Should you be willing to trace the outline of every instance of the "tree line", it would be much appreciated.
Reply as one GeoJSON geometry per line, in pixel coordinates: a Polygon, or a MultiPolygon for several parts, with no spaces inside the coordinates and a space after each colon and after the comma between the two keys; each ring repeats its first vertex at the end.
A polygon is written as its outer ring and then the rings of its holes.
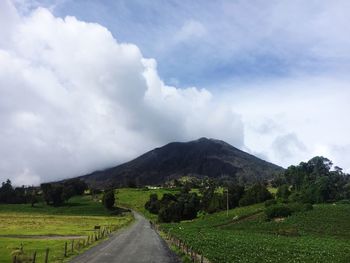
{"type": "Polygon", "coordinates": [[[207,178],[201,181],[197,179],[195,181],[197,192],[190,191],[193,186],[193,181],[183,185],[177,179],[176,184],[182,187],[180,192],[176,194],[164,194],[160,200],[156,194],[150,195],[150,199],[146,202],[145,207],[149,212],[158,215],[158,222],[175,222],[192,219],[197,217],[198,212],[211,213],[242,206],[265,202],[267,218],[281,217],[288,216],[295,212],[306,211],[312,209],[312,204],[318,203],[335,202],[343,202],[350,203],[350,176],[337,166],[333,167],[333,163],[329,159],[317,156],[306,162],[302,162],[298,165],[292,165],[285,170],[271,182],[258,183],[248,186],[239,185],[233,181],[223,184],[219,181],[207,178]],[[267,188],[268,185],[278,188],[276,194],[271,194],[267,188]],[[221,188],[225,190],[224,192],[217,190],[221,188]]]}
{"type": "Polygon", "coordinates": [[[311,159],[307,162],[302,162],[298,165],[293,165],[289,167],[271,183],[275,186],[278,187],[277,196],[283,202],[287,201],[313,204],[315,203],[336,202],[342,200],[346,200],[350,199],[350,174],[344,173],[342,168],[335,166],[333,169],[333,163],[329,159],[318,156],[311,159]]]}
{"type": "Polygon", "coordinates": [[[43,183],[40,187],[42,191],[42,196],[47,205],[58,206],[62,205],[66,202],[72,197],[76,195],[83,195],[85,190],[89,189],[88,188],[87,184],[83,181],[79,179],[71,179],[65,181],[61,183],[43,183]]]}
{"type": "Polygon", "coordinates": [[[27,203],[31,203],[33,206],[37,201],[37,193],[38,189],[35,187],[24,187],[26,186],[18,187],[14,187],[12,186],[12,182],[8,179],[4,182],[2,182],[0,189],[0,203],[5,204],[14,204],[27,203]]]}
{"type": "Polygon", "coordinates": [[[178,222],[182,220],[190,220],[197,217],[198,212],[213,213],[227,209],[227,205],[231,209],[240,206],[263,202],[274,197],[272,195],[267,189],[265,184],[257,183],[247,188],[238,184],[232,183],[225,186],[226,192],[218,191],[219,185],[215,180],[206,178],[197,192],[191,192],[191,188],[186,185],[181,188],[180,192],[175,194],[165,193],[160,200],[156,194],[151,194],[150,199],[146,202],[145,207],[148,211],[154,214],[158,214],[158,222],[178,222]]]}

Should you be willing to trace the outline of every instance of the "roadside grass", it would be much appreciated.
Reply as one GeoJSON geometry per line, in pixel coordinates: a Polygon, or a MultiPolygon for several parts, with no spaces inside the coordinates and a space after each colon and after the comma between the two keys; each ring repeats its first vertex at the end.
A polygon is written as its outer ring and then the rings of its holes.
{"type": "Polygon", "coordinates": [[[262,204],[252,206],[237,208],[229,211],[229,216],[227,217],[225,211],[210,215],[206,215],[201,218],[191,221],[173,224],[163,224],[161,228],[184,241],[213,262],[313,262],[350,262],[350,205],[315,205],[313,210],[294,214],[280,222],[266,221],[264,214],[260,212],[263,207],[262,204]],[[257,215],[251,217],[248,215],[257,215]]]}
{"type": "MultiPolygon", "coordinates": [[[[69,204],[61,207],[52,207],[42,203],[38,204],[33,208],[28,205],[0,205],[0,262],[11,262],[11,252],[18,249],[22,243],[25,251],[31,254],[37,250],[37,262],[43,262],[46,248],[50,248],[49,257],[49,262],[64,262],[68,259],[64,257],[64,250],[65,242],[69,242],[68,251],[70,251],[71,238],[75,238],[75,245],[80,240],[94,233],[94,226],[98,225],[102,227],[107,226],[113,226],[117,228],[123,227],[129,224],[133,219],[130,213],[118,216],[114,216],[98,202],[92,200],[91,196],[85,196],[81,197],[75,197],[70,200],[69,204]],[[34,236],[31,238],[21,238],[21,236],[34,236]],[[69,239],[64,239],[64,236],[70,236],[69,239]],[[61,235],[63,237],[56,237],[61,235]]],[[[76,251],[68,253],[70,257],[84,250],[76,251]]]]}
{"type": "Polygon", "coordinates": [[[164,188],[157,189],[135,188],[122,188],[117,190],[116,197],[118,206],[120,206],[128,208],[133,209],[141,213],[147,218],[153,220],[157,220],[157,215],[152,214],[144,208],[145,203],[149,200],[149,196],[152,194],[157,194],[160,200],[165,193],[170,193],[174,194],[180,191],[178,189],[164,188]]]}

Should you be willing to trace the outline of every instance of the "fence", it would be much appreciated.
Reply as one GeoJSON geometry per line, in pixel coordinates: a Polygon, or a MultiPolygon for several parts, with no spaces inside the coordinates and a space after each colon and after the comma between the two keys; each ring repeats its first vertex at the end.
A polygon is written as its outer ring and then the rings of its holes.
{"type": "MultiPolygon", "coordinates": [[[[108,236],[119,228],[116,226],[107,226],[100,228],[95,228],[94,232],[86,236],[86,238],[74,239],[69,241],[65,241],[62,251],[61,255],[63,258],[68,257],[75,254],[80,252],[84,248],[91,246],[95,242],[104,238],[108,236]]],[[[52,252],[51,248],[46,248],[45,251],[41,251],[25,252],[23,245],[21,244],[20,248],[12,253],[12,263],[49,263],[49,257],[52,252]],[[38,261],[38,256],[40,252],[43,257],[43,261],[38,261]]],[[[55,253],[56,255],[61,253],[55,253]]]]}
{"type": "Polygon", "coordinates": [[[158,232],[162,231],[165,235],[165,241],[170,245],[174,246],[178,249],[184,254],[188,256],[191,260],[192,262],[197,263],[211,263],[208,259],[203,256],[203,254],[198,251],[197,251],[191,246],[182,240],[174,236],[169,232],[165,231],[165,230],[160,228],[159,225],[158,225],[151,223],[151,226],[158,232]]]}

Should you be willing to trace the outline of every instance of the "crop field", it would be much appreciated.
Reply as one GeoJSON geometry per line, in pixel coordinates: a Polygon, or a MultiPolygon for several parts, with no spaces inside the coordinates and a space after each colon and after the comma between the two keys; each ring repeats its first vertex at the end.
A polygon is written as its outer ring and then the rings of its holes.
{"type": "Polygon", "coordinates": [[[262,204],[230,210],[228,216],[223,212],[204,216],[193,221],[171,224],[162,224],[163,229],[182,240],[213,262],[321,262],[350,262],[350,205],[327,205],[315,205],[313,210],[294,214],[282,221],[265,221],[262,204]]]}
{"type": "Polygon", "coordinates": [[[117,190],[116,197],[118,206],[126,207],[127,208],[131,208],[141,213],[150,219],[156,219],[157,215],[152,214],[144,208],[145,203],[149,200],[149,196],[152,194],[157,194],[159,199],[161,199],[164,193],[170,193],[174,194],[179,191],[175,189],[164,188],[158,189],[148,189],[126,188],[122,188],[117,190]]]}
{"type": "MultiPolygon", "coordinates": [[[[71,243],[73,239],[77,242],[84,239],[88,236],[93,234],[95,225],[103,227],[112,226],[115,228],[120,228],[129,224],[133,219],[129,213],[122,216],[113,216],[98,202],[92,200],[90,196],[75,197],[70,200],[69,204],[61,207],[50,207],[42,203],[36,204],[34,208],[29,205],[0,205],[0,262],[11,262],[11,253],[22,245],[26,253],[32,253],[37,250],[37,262],[44,262],[44,256],[46,248],[50,248],[49,255],[49,262],[64,262],[68,258],[64,258],[64,250],[65,242],[71,243]]],[[[69,245],[69,257],[78,254],[77,249],[71,254],[69,245]]]]}

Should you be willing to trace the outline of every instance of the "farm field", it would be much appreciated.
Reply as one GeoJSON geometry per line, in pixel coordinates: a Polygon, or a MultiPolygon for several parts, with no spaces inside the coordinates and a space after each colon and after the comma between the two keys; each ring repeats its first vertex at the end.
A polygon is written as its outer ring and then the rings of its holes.
{"type": "Polygon", "coordinates": [[[184,241],[213,262],[339,262],[350,262],[350,205],[336,205],[327,204],[323,205],[315,205],[313,210],[294,214],[283,221],[265,221],[262,204],[234,209],[229,211],[229,216],[224,212],[207,215],[192,221],[173,224],[163,224],[161,228],[184,241]]]}
{"type": "MultiPolygon", "coordinates": [[[[115,228],[120,228],[129,224],[133,219],[130,213],[122,216],[113,216],[98,202],[92,200],[90,195],[81,197],[73,197],[67,205],[55,208],[42,203],[36,204],[33,209],[29,204],[23,205],[0,205],[0,262],[11,262],[11,252],[19,248],[22,243],[25,253],[32,253],[37,250],[36,262],[44,262],[44,256],[46,248],[50,248],[49,257],[49,262],[64,262],[68,258],[64,258],[64,250],[65,242],[71,243],[73,238],[76,241],[81,240],[94,233],[94,226],[98,225],[102,227],[111,226],[115,228]]],[[[79,252],[74,251],[73,253],[70,252],[69,256],[73,256],[79,252]]]]}

